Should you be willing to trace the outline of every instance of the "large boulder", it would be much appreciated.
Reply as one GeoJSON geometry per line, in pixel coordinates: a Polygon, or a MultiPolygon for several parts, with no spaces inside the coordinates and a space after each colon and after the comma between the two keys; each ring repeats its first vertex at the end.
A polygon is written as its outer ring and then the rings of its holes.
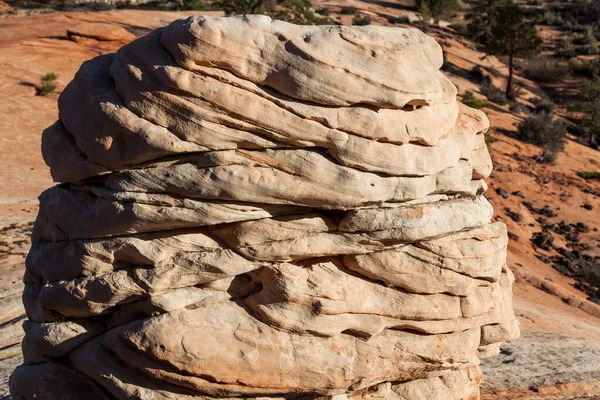
{"type": "Polygon", "coordinates": [[[42,193],[25,275],[24,363],[12,376],[10,384],[14,399],[370,399],[460,400],[478,398],[479,359],[496,354],[502,341],[516,337],[519,331],[511,306],[512,273],[506,267],[507,232],[503,223],[491,223],[492,208],[483,195],[492,164],[483,139],[489,123],[484,114],[456,102],[456,89],[440,71],[443,53],[435,41],[418,30],[381,27],[297,26],[258,15],[226,18],[191,17],[155,31],[114,53],[86,62],[59,98],[60,119],[43,134],[43,155],[58,185],[42,193]]]}

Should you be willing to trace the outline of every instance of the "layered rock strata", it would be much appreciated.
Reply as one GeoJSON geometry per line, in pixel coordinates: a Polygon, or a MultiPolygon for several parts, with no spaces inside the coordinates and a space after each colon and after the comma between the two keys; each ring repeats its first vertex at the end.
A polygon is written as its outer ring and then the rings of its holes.
{"type": "Polygon", "coordinates": [[[506,267],[507,232],[503,223],[491,223],[492,208],[483,195],[492,164],[483,138],[489,124],[484,114],[456,102],[456,89],[440,71],[443,53],[434,40],[417,30],[380,27],[296,26],[257,15],[231,18],[195,17],[175,22],[108,55],[86,62],[59,98],[60,119],[43,133],[43,155],[58,185],[42,193],[27,264],[23,299],[27,312],[23,349],[25,361],[10,378],[14,399],[369,399],[478,399],[479,359],[497,353],[501,342],[519,335],[511,304],[512,273],[506,267]]]}

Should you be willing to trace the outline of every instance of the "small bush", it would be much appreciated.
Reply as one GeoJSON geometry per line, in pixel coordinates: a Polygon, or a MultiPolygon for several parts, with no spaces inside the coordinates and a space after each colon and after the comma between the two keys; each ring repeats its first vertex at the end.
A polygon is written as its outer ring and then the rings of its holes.
{"type": "Polygon", "coordinates": [[[596,43],[596,40],[592,29],[591,28],[587,28],[585,32],[586,33],[574,35],[572,40],[573,44],[580,45],[591,45],[596,43]]]}
{"type": "Polygon", "coordinates": [[[520,140],[540,146],[543,150],[537,158],[539,162],[549,163],[553,163],[558,153],[564,149],[566,138],[566,126],[560,121],[556,120],[549,114],[545,112],[538,112],[525,119],[519,126],[518,131],[520,140]]]}
{"type": "Polygon", "coordinates": [[[37,95],[41,96],[45,96],[51,93],[56,89],[56,84],[53,82],[57,79],[57,74],[50,72],[43,76],[41,81],[41,85],[37,88],[37,95]]]}
{"type": "Polygon", "coordinates": [[[591,265],[587,263],[581,266],[580,275],[582,280],[593,287],[600,288],[600,263],[596,263],[591,265]]]}
{"type": "Polygon", "coordinates": [[[410,19],[407,15],[396,16],[389,15],[386,17],[389,23],[396,24],[410,24],[410,19]]]}
{"type": "Polygon", "coordinates": [[[311,3],[305,0],[287,0],[281,4],[281,6],[273,13],[270,14],[274,19],[278,19],[299,25],[323,25],[328,23],[328,18],[320,16],[314,13],[311,7],[311,3]]]}
{"type": "Polygon", "coordinates": [[[486,69],[492,76],[497,77],[500,75],[499,71],[495,68],[491,66],[490,67],[486,67],[486,69]]]}
{"type": "Polygon", "coordinates": [[[549,10],[546,10],[543,15],[542,20],[541,22],[550,25],[557,25],[562,22],[562,15],[559,13],[553,12],[549,10]]]}
{"type": "Polygon", "coordinates": [[[457,23],[458,24],[453,24],[449,25],[449,28],[453,29],[457,34],[466,37],[470,36],[469,35],[469,29],[467,24],[457,23]]]}
{"type": "Polygon", "coordinates": [[[526,142],[538,145],[544,145],[551,143],[563,141],[566,133],[566,128],[561,122],[556,120],[550,115],[544,112],[540,112],[532,115],[522,122],[519,126],[519,138],[526,142]]]}
{"type": "Polygon", "coordinates": [[[466,91],[462,99],[462,103],[468,106],[476,109],[480,109],[484,107],[485,107],[486,104],[480,100],[475,97],[473,92],[471,91],[466,91]]]}
{"type": "Polygon", "coordinates": [[[561,13],[557,12],[553,12],[549,10],[546,10],[543,17],[541,22],[551,26],[561,26],[564,24],[564,20],[561,13]]]}
{"type": "Polygon", "coordinates": [[[498,139],[492,136],[491,135],[489,131],[489,130],[486,132],[485,132],[484,136],[486,144],[487,145],[489,146],[494,143],[498,141],[498,139]]]}
{"type": "Polygon", "coordinates": [[[553,83],[561,80],[568,72],[569,68],[564,64],[549,57],[541,57],[529,60],[528,61],[524,72],[526,77],[536,82],[549,83],[553,83]]]}
{"type": "MultiPolygon", "coordinates": [[[[539,8],[533,7],[521,7],[521,11],[524,16],[528,19],[537,19],[541,18],[540,13],[541,15],[541,11],[539,8]]],[[[527,0],[526,3],[530,6],[539,6],[542,0],[527,0]]]]}
{"type": "Polygon", "coordinates": [[[196,10],[201,11],[206,9],[207,5],[204,0],[183,0],[179,6],[179,10],[185,11],[192,10],[196,10]]]}
{"type": "Polygon", "coordinates": [[[570,72],[574,75],[580,76],[588,78],[592,78],[600,72],[600,63],[598,59],[590,60],[582,60],[574,57],[569,60],[569,68],[570,72]]]}
{"type": "Polygon", "coordinates": [[[352,25],[361,26],[371,25],[371,20],[370,16],[366,15],[361,15],[357,14],[353,16],[352,25]]]}
{"type": "Polygon", "coordinates": [[[98,12],[101,11],[107,11],[115,9],[114,5],[108,3],[100,2],[92,2],[88,4],[86,8],[90,11],[98,12]]]}
{"type": "Polygon", "coordinates": [[[545,97],[541,97],[539,98],[535,98],[531,99],[531,101],[534,105],[537,113],[544,112],[547,114],[552,114],[556,108],[556,104],[554,103],[549,99],[545,97]]]}
{"type": "Polygon", "coordinates": [[[596,1],[578,1],[574,2],[568,1],[547,2],[546,6],[552,12],[561,15],[563,22],[561,26],[563,29],[569,27],[576,27],[579,31],[584,32],[589,29],[589,25],[596,24],[600,18],[600,3],[596,1]],[[579,30],[580,26],[584,29],[579,30]]]}
{"type": "Polygon", "coordinates": [[[519,114],[523,113],[527,111],[527,107],[521,103],[517,102],[512,102],[509,107],[510,111],[512,111],[518,114],[519,114]]]}
{"type": "Polygon", "coordinates": [[[487,97],[491,101],[499,105],[504,105],[508,104],[508,99],[503,91],[495,87],[492,83],[488,82],[484,82],[484,83],[480,85],[480,89],[481,93],[487,97]]]}
{"type": "Polygon", "coordinates": [[[593,148],[597,149],[600,144],[600,76],[596,76],[592,79],[584,79],[581,88],[576,96],[577,101],[568,106],[568,111],[577,113],[577,117],[580,121],[577,125],[579,133],[584,133],[587,137],[587,144],[593,148]]]}
{"type": "Polygon", "coordinates": [[[596,171],[591,172],[587,171],[583,171],[585,172],[578,172],[577,175],[584,179],[589,180],[591,179],[600,180],[600,172],[596,171]]]}
{"type": "Polygon", "coordinates": [[[565,20],[565,21],[560,27],[560,28],[569,32],[585,32],[588,28],[588,26],[584,24],[580,24],[576,22],[572,22],[571,20],[565,20]]]}
{"type": "Polygon", "coordinates": [[[341,8],[341,14],[349,15],[354,14],[356,13],[357,9],[354,7],[349,6],[345,6],[341,8]]]}
{"type": "Polygon", "coordinates": [[[483,72],[483,69],[479,66],[474,66],[469,72],[469,73],[473,78],[474,80],[478,82],[489,81],[489,77],[485,76],[483,72]]]}
{"type": "Polygon", "coordinates": [[[545,164],[554,164],[556,160],[558,155],[558,151],[555,151],[544,146],[539,154],[535,157],[534,158],[537,162],[545,164]]]}
{"type": "Polygon", "coordinates": [[[572,43],[575,45],[583,45],[588,44],[586,41],[586,35],[580,34],[576,34],[571,37],[571,38],[572,43]]]}
{"type": "Polygon", "coordinates": [[[575,46],[573,44],[571,39],[567,37],[557,44],[557,47],[555,53],[558,57],[569,59],[568,58],[576,57],[577,53],[575,46]]]}
{"type": "Polygon", "coordinates": [[[582,55],[595,55],[599,53],[600,52],[600,48],[596,42],[592,44],[587,45],[577,48],[577,54],[582,55]]]}
{"type": "Polygon", "coordinates": [[[555,52],[556,55],[561,58],[566,59],[572,58],[578,56],[577,52],[575,48],[570,48],[566,49],[557,49],[555,52]]]}

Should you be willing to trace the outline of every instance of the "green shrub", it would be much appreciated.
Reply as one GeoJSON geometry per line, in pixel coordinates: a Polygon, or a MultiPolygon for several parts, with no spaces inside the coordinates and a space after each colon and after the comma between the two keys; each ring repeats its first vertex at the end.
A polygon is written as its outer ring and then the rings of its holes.
{"type": "Polygon", "coordinates": [[[371,20],[370,16],[366,15],[355,14],[353,18],[352,23],[352,25],[361,26],[369,25],[371,24],[371,20]]]}
{"type": "Polygon", "coordinates": [[[57,74],[53,72],[50,72],[46,74],[42,77],[43,82],[44,81],[52,81],[56,80],[58,76],[57,74]]]}
{"type": "Polygon", "coordinates": [[[554,119],[551,115],[544,112],[539,112],[533,114],[523,121],[519,126],[519,139],[537,145],[544,145],[564,141],[566,132],[566,129],[563,123],[554,119]]]}
{"type": "Polygon", "coordinates": [[[347,6],[345,6],[341,8],[341,14],[349,15],[351,14],[355,14],[357,10],[355,7],[347,6]]]}
{"type": "Polygon", "coordinates": [[[589,44],[587,43],[586,42],[586,36],[582,34],[576,34],[571,37],[571,38],[572,43],[575,45],[580,45],[589,44]]]}
{"type": "Polygon", "coordinates": [[[577,175],[584,179],[588,180],[591,179],[600,180],[600,172],[598,171],[588,172],[590,171],[585,171],[583,172],[578,172],[577,175]]]}
{"type": "Polygon", "coordinates": [[[42,77],[41,84],[37,89],[37,95],[41,96],[45,96],[55,91],[57,86],[54,82],[57,78],[57,74],[51,72],[46,74],[42,77]]]}
{"type": "Polygon", "coordinates": [[[527,107],[521,103],[514,101],[516,102],[512,102],[509,107],[509,110],[519,114],[523,113],[527,111],[527,107]]]}
{"type": "Polygon", "coordinates": [[[453,24],[449,25],[449,28],[453,29],[457,34],[466,37],[470,36],[469,35],[469,29],[467,24],[461,23],[456,23],[458,24],[453,24]]]}
{"type": "Polygon", "coordinates": [[[578,47],[576,50],[577,54],[581,56],[592,56],[598,54],[600,51],[600,47],[598,47],[598,44],[594,43],[590,44],[586,44],[585,46],[578,47]]]}
{"type": "Polygon", "coordinates": [[[560,121],[554,119],[551,114],[541,111],[530,116],[519,125],[518,130],[520,140],[540,146],[542,151],[537,158],[539,162],[549,163],[553,163],[558,153],[564,150],[567,130],[565,125],[560,121]]]}
{"type": "Polygon", "coordinates": [[[285,21],[299,25],[322,25],[327,24],[329,20],[327,17],[323,17],[314,13],[310,2],[305,0],[286,0],[273,12],[268,13],[272,18],[285,21]]]}
{"type": "Polygon", "coordinates": [[[200,11],[206,9],[207,5],[204,0],[182,0],[181,4],[180,2],[179,10],[185,11],[192,10],[196,10],[200,11]]]}
{"type": "Polygon", "coordinates": [[[459,0],[416,0],[416,5],[418,12],[422,15],[423,20],[428,20],[432,17],[435,21],[439,21],[442,18],[451,16],[451,14],[459,8],[459,0]]]}
{"type": "Polygon", "coordinates": [[[410,24],[410,19],[409,17],[405,15],[397,16],[387,15],[386,17],[389,23],[396,24],[410,24]]]}
{"type": "Polygon", "coordinates": [[[499,105],[504,105],[508,104],[508,100],[503,90],[497,88],[490,82],[485,82],[480,85],[480,89],[481,93],[487,97],[487,99],[499,105]]]}
{"type": "Polygon", "coordinates": [[[551,83],[559,81],[568,73],[569,67],[562,63],[549,57],[540,57],[528,60],[524,72],[526,77],[534,81],[544,83],[551,83]]]}
{"type": "Polygon", "coordinates": [[[534,105],[537,113],[544,112],[547,114],[552,114],[556,108],[556,104],[549,99],[545,97],[541,97],[539,98],[535,98],[531,99],[531,101],[534,105]]]}
{"type": "MultiPolygon", "coordinates": [[[[87,4],[86,3],[85,9],[91,11],[97,12],[102,11],[107,11],[115,9],[114,5],[109,3],[101,2],[91,2],[87,4]]],[[[57,7],[58,10],[62,7],[57,7]]],[[[64,4],[59,4],[59,6],[60,6],[64,4]]],[[[63,5],[66,6],[66,4],[63,5]]]]}
{"type": "Polygon", "coordinates": [[[266,0],[213,0],[212,7],[223,10],[226,16],[234,15],[253,14],[263,14],[267,11],[267,7],[266,0]]]}
{"type": "Polygon", "coordinates": [[[499,71],[495,68],[492,66],[488,67],[486,67],[486,69],[492,76],[497,77],[500,75],[499,71]]]}
{"type": "Polygon", "coordinates": [[[552,26],[561,26],[564,24],[564,20],[561,13],[553,12],[549,10],[546,10],[542,18],[541,23],[543,23],[552,26]]]}
{"type": "Polygon", "coordinates": [[[567,37],[558,42],[556,47],[555,54],[559,57],[568,59],[576,56],[577,54],[575,47],[570,37],[567,37]]]}
{"type": "Polygon", "coordinates": [[[576,22],[572,22],[571,20],[565,20],[563,24],[559,27],[562,29],[569,32],[583,32],[587,30],[589,26],[582,24],[580,24],[576,22]]]}
{"type": "Polygon", "coordinates": [[[591,264],[585,263],[581,266],[580,275],[583,281],[592,286],[596,288],[600,288],[600,263],[596,262],[597,263],[591,264]]]}
{"type": "Polygon", "coordinates": [[[489,131],[489,130],[486,132],[485,132],[484,136],[486,144],[487,145],[489,146],[494,143],[498,141],[498,139],[492,136],[491,135],[489,131]]]}
{"type": "Polygon", "coordinates": [[[598,59],[590,60],[584,60],[573,57],[569,61],[569,68],[570,72],[574,75],[580,76],[588,78],[592,78],[600,73],[600,63],[598,59]]]}
{"type": "Polygon", "coordinates": [[[596,149],[600,141],[600,76],[597,76],[592,79],[584,79],[581,90],[577,94],[577,101],[568,107],[569,112],[575,112],[580,113],[580,123],[579,125],[583,132],[587,134],[588,138],[588,144],[596,149]]]}
{"type": "Polygon", "coordinates": [[[600,19],[600,2],[596,1],[556,1],[552,2],[548,2],[546,6],[548,8],[543,19],[548,20],[546,16],[550,17],[552,24],[564,30],[576,32],[585,32],[590,29],[590,26],[597,24],[600,19]]]}
{"type": "Polygon", "coordinates": [[[589,26],[583,34],[579,34],[573,35],[572,40],[573,44],[578,45],[591,45],[596,43],[596,40],[593,31],[589,26]]]}
{"type": "Polygon", "coordinates": [[[462,103],[468,106],[476,109],[480,109],[484,107],[485,107],[486,104],[480,100],[475,97],[473,92],[471,91],[466,91],[462,99],[462,103]]]}
{"type": "Polygon", "coordinates": [[[545,146],[544,146],[541,151],[539,155],[534,158],[537,161],[544,164],[554,164],[557,158],[559,152],[545,146]]]}
{"type": "Polygon", "coordinates": [[[477,82],[480,82],[489,81],[489,77],[488,77],[484,75],[482,67],[481,67],[477,65],[470,70],[469,73],[473,79],[477,82]]]}
{"type": "MultiPolygon", "coordinates": [[[[211,4],[211,8],[222,9],[226,16],[232,15],[255,14],[265,14],[270,16],[275,19],[281,20],[301,25],[320,25],[329,23],[328,18],[319,15],[315,13],[309,0],[279,0],[275,1],[263,0],[214,0],[211,4]]],[[[183,0],[192,2],[196,1],[200,2],[204,0],[183,0]]]]}
{"type": "Polygon", "coordinates": [[[567,59],[575,57],[578,55],[577,50],[573,47],[574,48],[561,49],[557,49],[555,52],[556,56],[561,57],[559,58],[567,59]]]}

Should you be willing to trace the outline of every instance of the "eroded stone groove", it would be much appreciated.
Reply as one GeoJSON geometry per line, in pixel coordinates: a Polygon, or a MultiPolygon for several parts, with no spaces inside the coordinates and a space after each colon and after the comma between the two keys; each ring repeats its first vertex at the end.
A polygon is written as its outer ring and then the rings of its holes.
{"type": "Polygon", "coordinates": [[[122,48],[117,53],[87,61],[59,98],[60,120],[43,133],[43,155],[59,185],[42,193],[25,275],[24,363],[12,374],[11,389],[14,399],[333,399],[400,399],[453,400],[479,398],[479,359],[497,354],[501,342],[519,335],[511,304],[512,273],[506,267],[507,228],[501,223],[491,223],[492,208],[483,195],[492,164],[483,138],[489,124],[484,114],[456,102],[456,88],[439,72],[443,53],[434,40],[417,30],[380,27],[295,26],[260,15],[230,18],[195,17],[175,22],[122,48]]]}

